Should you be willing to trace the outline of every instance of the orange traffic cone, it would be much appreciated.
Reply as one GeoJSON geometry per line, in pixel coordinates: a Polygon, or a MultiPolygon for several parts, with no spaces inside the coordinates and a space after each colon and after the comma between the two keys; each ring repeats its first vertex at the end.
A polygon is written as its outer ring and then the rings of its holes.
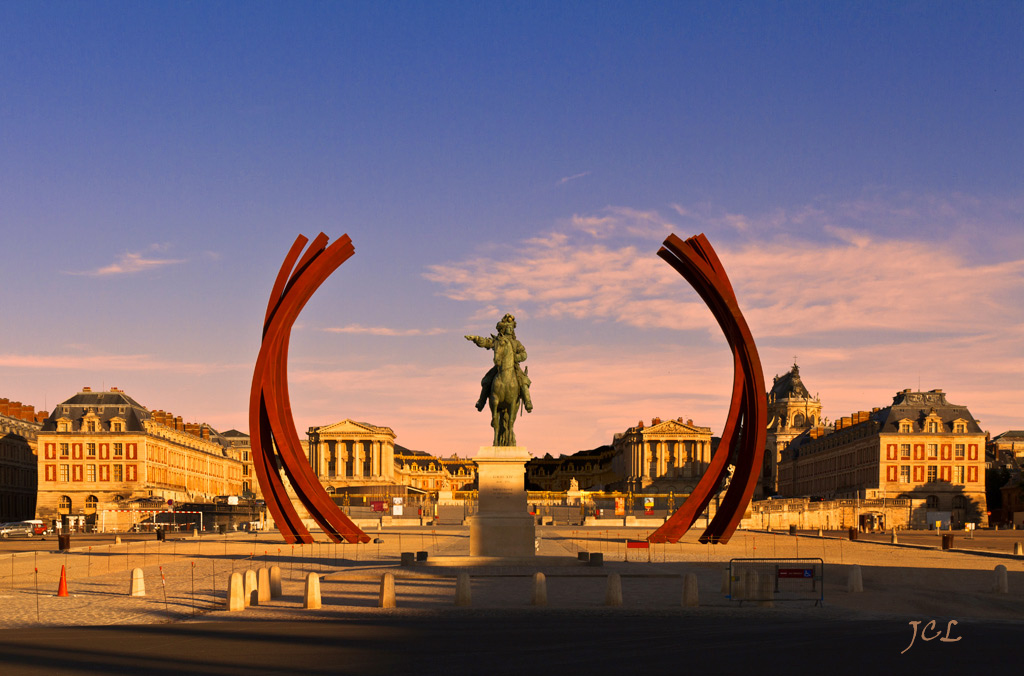
{"type": "Polygon", "coordinates": [[[68,597],[68,593],[66,576],[65,569],[64,565],[62,565],[59,586],[57,594],[58,597],[68,597]]]}

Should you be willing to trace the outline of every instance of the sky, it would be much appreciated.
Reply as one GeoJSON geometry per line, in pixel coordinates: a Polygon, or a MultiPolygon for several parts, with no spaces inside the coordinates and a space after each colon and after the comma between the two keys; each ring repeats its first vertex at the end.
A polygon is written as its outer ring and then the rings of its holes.
{"type": "Polygon", "coordinates": [[[50,410],[85,387],[119,387],[142,404],[222,429],[248,429],[248,397],[266,303],[277,270],[296,235],[351,236],[356,253],[327,280],[302,312],[292,334],[288,376],[298,430],[348,418],[393,428],[399,445],[441,455],[471,456],[492,441],[488,415],[472,407],[491,356],[462,337],[489,334],[505,311],[515,313],[533,384],[534,412],[516,421],[517,440],[536,456],[598,447],[641,419],[682,417],[721,433],[731,392],[732,362],[724,337],[692,288],[655,254],[666,236],[705,234],[720,255],[757,344],[767,384],[795,362],[830,420],[889,402],[898,390],[941,388],[993,433],[1024,428],[1024,8],[1020,2],[517,3],[74,2],[0,3],[0,287],[0,396],[50,410]]]}

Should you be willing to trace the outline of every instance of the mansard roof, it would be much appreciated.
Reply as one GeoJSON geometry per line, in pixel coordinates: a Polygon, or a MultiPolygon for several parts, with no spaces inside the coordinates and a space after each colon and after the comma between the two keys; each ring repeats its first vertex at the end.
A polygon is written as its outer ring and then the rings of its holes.
{"type": "Polygon", "coordinates": [[[797,398],[810,399],[811,395],[801,379],[798,366],[795,362],[790,371],[781,376],[775,376],[772,388],[769,392],[769,400],[788,398],[797,398]]]}
{"type": "Polygon", "coordinates": [[[125,393],[116,389],[95,392],[85,389],[57,406],[44,423],[41,432],[57,431],[57,421],[62,418],[71,419],[73,431],[80,431],[82,419],[91,410],[102,422],[107,423],[113,418],[124,419],[126,431],[140,432],[144,430],[143,422],[151,418],[151,412],[125,393]]]}
{"type": "Polygon", "coordinates": [[[914,432],[924,431],[924,420],[933,413],[941,419],[943,426],[943,432],[952,432],[952,423],[957,420],[966,421],[967,434],[983,433],[983,431],[965,406],[948,402],[945,393],[940,389],[931,390],[926,392],[917,392],[906,389],[895,394],[892,405],[871,413],[871,419],[877,422],[881,433],[898,432],[900,420],[911,420],[914,424],[914,432]]]}

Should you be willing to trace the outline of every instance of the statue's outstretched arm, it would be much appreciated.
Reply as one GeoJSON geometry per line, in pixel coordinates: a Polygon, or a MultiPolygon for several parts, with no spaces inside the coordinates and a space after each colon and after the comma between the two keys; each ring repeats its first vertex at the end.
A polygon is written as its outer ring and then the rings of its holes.
{"type": "Polygon", "coordinates": [[[493,343],[492,339],[483,337],[466,335],[465,338],[475,343],[478,347],[491,349],[493,343]]]}

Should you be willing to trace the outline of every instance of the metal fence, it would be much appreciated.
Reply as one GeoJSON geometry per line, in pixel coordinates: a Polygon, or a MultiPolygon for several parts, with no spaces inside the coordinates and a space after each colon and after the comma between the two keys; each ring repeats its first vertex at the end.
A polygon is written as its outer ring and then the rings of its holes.
{"type": "Polygon", "coordinates": [[[767,605],[777,601],[813,601],[815,605],[823,605],[824,593],[824,561],[820,558],[738,558],[729,560],[729,572],[728,599],[741,602],[755,602],[762,605],[767,605]]]}

